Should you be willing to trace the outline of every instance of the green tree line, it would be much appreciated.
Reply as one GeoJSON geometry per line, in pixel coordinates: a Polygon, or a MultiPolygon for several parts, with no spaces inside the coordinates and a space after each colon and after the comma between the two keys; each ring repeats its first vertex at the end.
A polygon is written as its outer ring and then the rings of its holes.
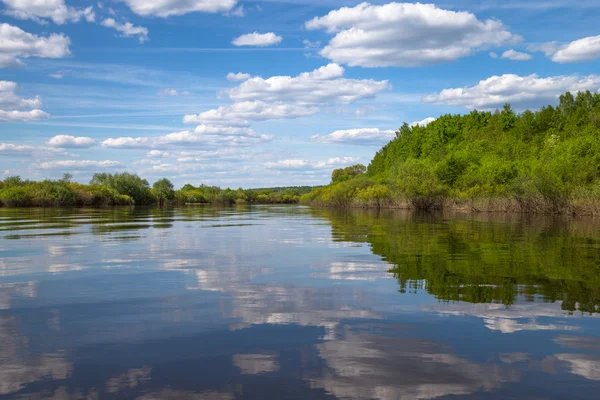
{"type": "Polygon", "coordinates": [[[19,177],[9,177],[0,182],[0,205],[7,207],[74,207],[97,206],[154,205],[210,204],[228,205],[237,204],[294,204],[299,202],[300,196],[311,191],[313,187],[288,187],[256,189],[224,189],[214,186],[201,185],[196,187],[188,184],[177,191],[168,179],[163,178],[150,185],[148,181],[135,174],[126,172],[114,174],[104,173],[95,174],[88,185],[72,182],[72,175],[66,174],[61,180],[52,180],[36,181],[24,180],[19,177]]]}
{"type": "Polygon", "coordinates": [[[547,106],[535,111],[516,112],[507,104],[500,110],[493,112],[475,110],[465,115],[445,115],[426,126],[410,126],[405,123],[396,133],[396,138],[379,150],[363,174],[361,165],[333,172],[331,185],[318,189],[303,197],[302,201],[332,206],[397,206],[401,204],[420,209],[432,209],[452,206],[479,210],[492,209],[527,212],[600,214],[600,94],[587,91],[573,96],[570,92],[561,96],[557,107],[547,106]]]}

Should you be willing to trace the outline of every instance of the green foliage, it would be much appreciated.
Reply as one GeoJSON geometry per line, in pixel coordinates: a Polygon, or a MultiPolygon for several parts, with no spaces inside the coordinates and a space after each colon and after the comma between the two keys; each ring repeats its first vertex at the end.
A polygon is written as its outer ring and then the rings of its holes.
{"type": "Polygon", "coordinates": [[[375,185],[374,181],[363,175],[356,178],[340,182],[329,186],[316,189],[310,193],[302,196],[300,200],[303,202],[312,203],[336,207],[348,207],[352,205],[354,200],[357,199],[360,193],[364,193],[365,190],[375,185]]]}
{"type": "Polygon", "coordinates": [[[148,205],[156,203],[156,198],[150,189],[148,181],[139,177],[138,175],[125,172],[123,173],[110,174],[108,173],[98,173],[94,175],[90,183],[92,185],[102,185],[114,190],[121,195],[125,195],[130,197],[134,200],[136,205],[148,205]]]}
{"type": "Polygon", "coordinates": [[[98,206],[127,205],[133,204],[133,200],[128,196],[121,195],[116,191],[101,185],[83,185],[70,182],[70,176],[57,181],[46,180],[40,182],[24,181],[17,177],[12,177],[0,182],[0,204],[8,207],[25,207],[29,206],[46,207],[98,206]]]}
{"type": "Polygon", "coordinates": [[[398,171],[396,185],[405,196],[418,209],[440,208],[444,198],[447,194],[448,190],[447,186],[441,182],[431,165],[421,160],[415,159],[411,159],[400,165],[398,171]]]}
{"type": "Polygon", "coordinates": [[[240,188],[235,191],[230,189],[223,190],[217,187],[202,185],[197,187],[187,184],[175,193],[176,202],[180,204],[187,204],[198,203],[229,205],[234,204],[293,204],[298,203],[302,194],[309,193],[314,187],[284,187],[253,189],[245,189],[240,188]]]}
{"type": "Polygon", "coordinates": [[[340,169],[337,169],[332,172],[332,183],[338,183],[353,179],[359,176],[364,174],[366,171],[366,166],[360,164],[355,165],[340,169]]]}
{"type": "MultiPolygon", "coordinates": [[[[500,199],[514,202],[521,211],[560,213],[574,212],[573,204],[582,202],[576,196],[584,196],[589,200],[590,189],[600,183],[600,93],[583,92],[576,95],[569,93],[562,95],[558,107],[547,106],[537,111],[526,111],[516,114],[508,104],[495,113],[475,111],[465,115],[445,115],[424,127],[404,124],[396,134],[396,138],[377,152],[367,169],[367,176],[377,183],[382,183],[418,208],[438,208],[451,200],[500,199]]],[[[335,170],[331,186],[347,180],[342,170],[335,170]]],[[[304,196],[303,200],[322,199],[324,194],[320,192],[310,196],[304,196]]],[[[325,191],[336,191],[332,186],[325,191]]]]}
{"type": "Polygon", "coordinates": [[[377,208],[381,208],[383,202],[392,198],[392,193],[390,189],[384,185],[378,184],[376,185],[357,190],[356,197],[368,206],[373,204],[377,208]]]}
{"type": "Polygon", "coordinates": [[[173,185],[168,179],[164,178],[155,182],[152,189],[153,193],[156,197],[161,205],[168,201],[175,199],[175,191],[173,185]]]}
{"type": "Polygon", "coordinates": [[[62,179],[55,181],[46,180],[41,182],[25,181],[18,177],[10,177],[0,182],[0,206],[15,207],[37,206],[42,207],[125,206],[135,205],[194,204],[208,203],[227,206],[235,204],[293,204],[298,203],[301,195],[310,192],[314,187],[286,187],[239,190],[224,189],[214,186],[201,185],[197,187],[187,184],[175,192],[172,182],[165,178],[158,180],[150,189],[147,181],[131,173],[115,174],[100,173],[94,175],[89,185],[74,183],[70,174],[65,174],[62,179]]]}

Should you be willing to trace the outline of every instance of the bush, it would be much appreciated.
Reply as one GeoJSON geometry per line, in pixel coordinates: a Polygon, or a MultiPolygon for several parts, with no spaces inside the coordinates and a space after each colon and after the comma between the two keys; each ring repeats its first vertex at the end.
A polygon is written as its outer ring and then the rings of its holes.
{"type": "Polygon", "coordinates": [[[3,205],[9,207],[22,207],[29,206],[33,205],[33,193],[25,187],[17,186],[9,186],[3,188],[0,192],[0,200],[3,205]]]}
{"type": "Polygon", "coordinates": [[[434,172],[429,164],[424,161],[412,159],[408,161],[400,166],[398,173],[398,178],[395,183],[400,190],[412,204],[416,209],[432,209],[441,208],[445,199],[448,194],[448,187],[442,183],[434,172]]]}

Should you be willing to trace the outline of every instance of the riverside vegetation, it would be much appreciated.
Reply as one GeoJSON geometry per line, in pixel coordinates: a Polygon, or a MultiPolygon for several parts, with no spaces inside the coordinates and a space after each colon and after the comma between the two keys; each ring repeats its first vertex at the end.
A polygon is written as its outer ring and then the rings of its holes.
{"type": "Polygon", "coordinates": [[[495,112],[473,111],[465,115],[444,115],[426,126],[404,124],[396,133],[396,137],[377,152],[369,166],[357,165],[333,171],[331,184],[323,187],[302,187],[235,190],[203,185],[196,187],[188,184],[176,191],[169,179],[161,179],[150,186],[148,181],[132,173],[96,174],[88,185],[73,183],[69,173],[61,180],[36,182],[10,177],[0,182],[0,205],[12,207],[27,206],[91,206],[189,204],[203,203],[229,205],[234,204],[283,204],[302,203],[341,208],[352,207],[438,209],[446,208],[476,211],[498,211],[590,215],[600,215],[600,94],[587,91],[574,96],[570,93],[562,94],[558,107],[546,106],[537,111],[514,112],[508,104],[495,112]]]}
{"type": "Polygon", "coordinates": [[[527,111],[517,114],[507,105],[495,112],[473,111],[465,115],[445,115],[426,126],[402,126],[393,140],[378,151],[368,168],[360,165],[334,171],[331,184],[314,190],[300,199],[306,203],[337,207],[389,207],[425,209],[455,208],[476,211],[502,211],[600,215],[600,93],[580,92],[575,97],[570,93],[562,94],[558,107],[546,106],[537,111],[527,111]]]}
{"type": "Polygon", "coordinates": [[[184,186],[179,190],[175,190],[173,184],[166,178],[160,179],[151,186],[148,181],[135,174],[125,172],[113,174],[103,173],[95,174],[88,185],[72,182],[72,176],[66,173],[62,180],[45,180],[40,182],[24,180],[18,177],[10,177],[0,182],[0,205],[8,207],[25,207],[29,206],[46,207],[73,207],[96,206],[190,204],[219,204],[223,205],[242,204],[289,204],[298,203],[300,196],[311,191],[313,187],[286,187],[262,189],[220,189],[219,187],[202,185],[195,187],[189,184],[184,186]]]}

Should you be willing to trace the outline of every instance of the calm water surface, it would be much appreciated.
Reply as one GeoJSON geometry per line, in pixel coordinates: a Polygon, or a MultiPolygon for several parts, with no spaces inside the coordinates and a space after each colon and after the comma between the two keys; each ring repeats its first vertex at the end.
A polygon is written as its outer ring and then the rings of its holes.
{"type": "Polygon", "coordinates": [[[0,210],[0,398],[15,399],[304,399],[598,399],[600,386],[600,226],[596,222],[510,216],[422,215],[398,212],[340,212],[302,207],[225,208],[191,207],[177,209],[57,210],[0,210]]]}

